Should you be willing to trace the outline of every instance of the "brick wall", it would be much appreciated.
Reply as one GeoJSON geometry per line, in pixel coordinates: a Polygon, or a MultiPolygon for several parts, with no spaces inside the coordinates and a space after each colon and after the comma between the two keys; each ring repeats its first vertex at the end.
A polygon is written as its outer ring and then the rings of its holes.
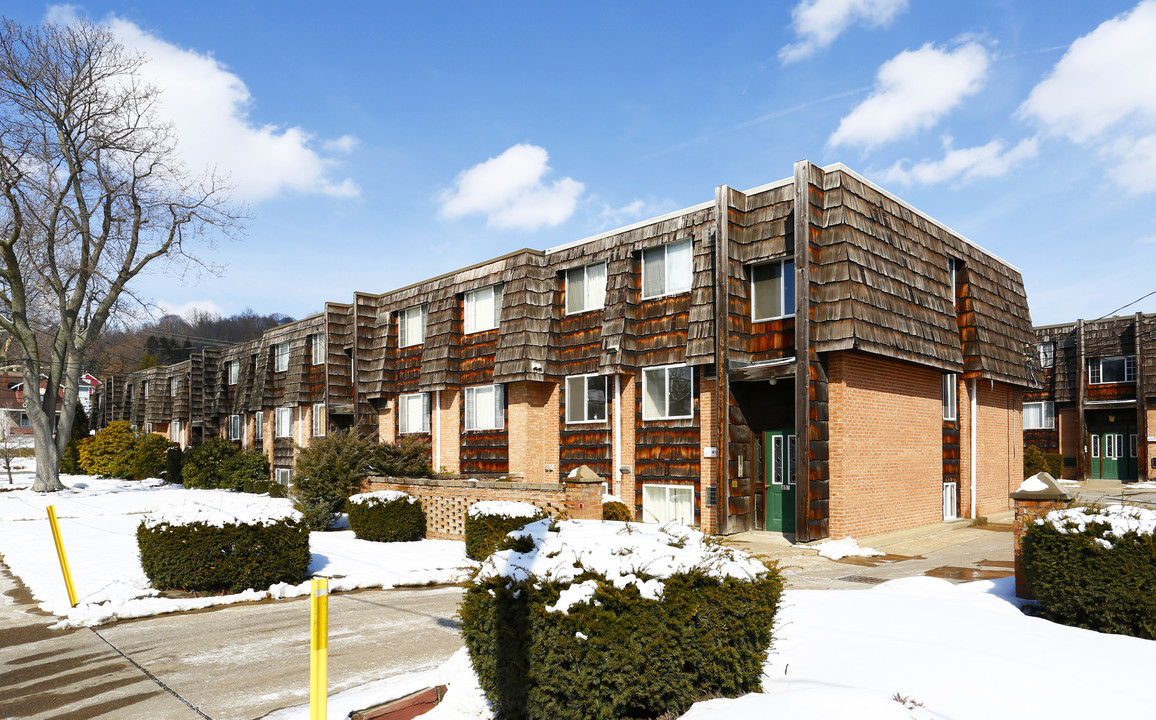
{"type": "MultiPolygon", "coordinates": [[[[978,399],[977,438],[977,475],[976,479],[977,515],[982,516],[1011,509],[1012,505],[1008,495],[1016,489],[1023,480],[1022,439],[1022,405],[1014,388],[1008,385],[979,379],[976,383],[978,399]]],[[[970,495],[970,487],[964,484],[965,493],[970,495]]],[[[964,476],[969,483],[971,476],[964,476]]]]}
{"type": "Polygon", "coordinates": [[[558,481],[558,460],[560,424],[558,402],[559,389],[557,383],[535,382],[518,382],[507,385],[508,403],[508,414],[509,472],[532,482],[558,481]],[[552,466],[553,470],[546,472],[546,465],[552,466]]]}
{"type": "Polygon", "coordinates": [[[377,421],[379,442],[386,444],[392,444],[397,438],[394,408],[398,401],[396,397],[387,404],[387,406],[379,408],[377,412],[377,421]]]}
{"type": "Polygon", "coordinates": [[[435,399],[440,396],[440,404],[438,408],[438,417],[434,418],[435,427],[430,429],[435,432],[435,471],[457,473],[460,469],[460,449],[461,427],[460,411],[461,393],[456,390],[443,390],[435,394],[435,399]]]}
{"type": "Polygon", "coordinates": [[[719,458],[725,456],[725,449],[718,434],[717,411],[715,404],[716,380],[703,379],[700,383],[700,470],[701,504],[700,525],[703,532],[716,533],[720,532],[717,505],[711,506],[707,504],[708,488],[717,488],[717,473],[719,458]],[[714,448],[717,457],[711,458],[705,450],[709,447],[714,448]]]}
{"type": "Polygon", "coordinates": [[[463,539],[467,508],[478,502],[499,500],[531,503],[545,511],[554,518],[585,519],[601,519],[601,500],[602,488],[600,482],[584,481],[548,483],[392,478],[373,477],[362,480],[360,491],[365,492],[389,489],[407,493],[420,499],[427,518],[427,537],[437,539],[463,539]]]}
{"type": "Polygon", "coordinates": [[[829,355],[829,403],[830,537],[863,536],[942,521],[942,372],[856,352],[837,352],[829,355]]]}
{"type": "Polygon", "coordinates": [[[621,414],[619,446],[621,457],[621,467],[627,468],[630,472],[623,472],[617,494],[630,509],[640,518],[641,506],[635,503],[636,484],[634,472],[636,439],[636,422],[635,411],[639,382],[633,373],[619,376],[621,395],[614,409],[621,414]]]}

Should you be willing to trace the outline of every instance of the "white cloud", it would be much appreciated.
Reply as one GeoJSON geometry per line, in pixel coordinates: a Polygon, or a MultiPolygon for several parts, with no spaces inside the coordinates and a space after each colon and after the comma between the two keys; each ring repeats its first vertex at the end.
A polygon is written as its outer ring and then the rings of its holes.
{"type": "Polygon", "coordinates": [[[779,58],[785,64],[803,59],[828,46],[855,22],[876,27],[888,25],[895,16],[907,8],[908,0],[801,0],[792,11],[792,27],[800,40],[780,49],[779,58]]]}
{"type": "Polygon", "coordinates": [[[535,230],[544,226],[555,226],[565,221],[574,213],[578,199],[584,190],[583,184],[570,178],[562,178],[547,186],[541,179],[550,171],[547,151],[540,147],[520,143],[502,153],[460,173],[455,182],[455,188],[442,193],[442,214],[452,218],[476,213],[487,214],[487,225],[497,228],[535,230]]]}
{"type": "Polygon", "coordinates": [[[345,153],[351,152],[360,144],[360,140],[354,136],[347,134],[333,140],[326,141],[323,145],[323,149],[330,152],[345,153]]]}
{"type": "MultiPolygon", "coordinates": [[[[359,196],[359,189],[352,179],[335,180],[329,175],[334,162],[314,150],[315,137],[301,128],[254,124],[247,115],[254,99],[242,79],[209,54],[178,48],[129,21],[112,15],[105,23],[129,50],[141,52],[147,59],[141,75],[162,91],[158,111],[162,119],[171,122],[179,139],[177,151],[190,172],[196,175],[210,169],[229,176],[236,199],[257,203],[288,191],[344,197],[359,196]]],[[[77,20],[75,6],[52,6],[47,15],[48,21],[65,24],[77,20]]],[[[347,135],[324,147],[329,151],[346,152],[356,141],[347,135]]]]}
{"type": "Polygon", "coordinates": [[[877,74],[876,85],[871,95],[844,117],[827,142],[833,147],[843,145],[874,146],[932,126],[943,116],[982,86],[990,64],[989,52],[977,42],[967,42],[950,51],[927,44],[917,50],[903,52],[882,65],[877,74]]]}
{"type": "Polygon", "coordinates": [[[1049,134],[1063,137],[1096,150],[1111,167],[1108,172],[1111,178],[1131,193],[1156,191],[1156,81],[1156,1],[1146,0],[1129,12],[1106,21],[1088,34],[1076,40],[1046,78],[1037,84],[1019,110],[1020,116],[1036,121],[1049,134]]]}
{"type": "Polygon", "coordinates": [[[1014,147],[1005,151],[1005,142],[994,140],[984,145],[969,148],[953,149],[951,138],[944,138],[945,154],[943,159],[934,161],[924,160],[908,167],[910,161],[903,159],[881,174],[883,181],[909,185],[914,183],[933,184],[960,178],[964,181],[1002,176],[1014,167],[1038,154],[1038,139],[1033,137],[1021,141],[1014,147]]]}
{"type": "Polygon", "coordinates": [[[221,307],[216,303],[211,300],[193,300],[180,305],[172,305],[164,301],[157,302],[157,307],[161,315],[176,315],[188,319],[194,311],[212,315],[223,315],[221,307]]]}

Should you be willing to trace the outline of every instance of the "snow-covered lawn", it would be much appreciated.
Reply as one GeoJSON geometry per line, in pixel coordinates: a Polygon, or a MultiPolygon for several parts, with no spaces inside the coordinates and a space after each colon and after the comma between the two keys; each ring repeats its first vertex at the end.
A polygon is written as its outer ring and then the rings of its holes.
{"type": "MultiPolygon", "coordinates": [[[[23,489],[0,493],[0,554],[10,569],[28,587],[41,608],[60,617],[59,627],[93,625],[121,618],[132,618],[254,600],[308,595],[309,582],[294,586],[283,584],[230,595],[183,598],[162,598],[149,584],[140,563],[135,531],[142,519],[150,513],[177,514],[192,506],[207,507],[218,513],[243,519],[286,513],[290,507],[290,500],[218,490],[194,490],[155,481],[138,482],[66,475],[62,479],[71,489],[46,495],[23,489]],[[70,609],[45,510],[54,504],[79,601],[76,607],[70,609]]],[[[330,590],[452,582],[465,579],[476,565],[465,557],[463,542],[424,540],[412,543],[375,543],[356,539],[351,531],[311,533],[311,574],[331,577],[330,590]]]]}

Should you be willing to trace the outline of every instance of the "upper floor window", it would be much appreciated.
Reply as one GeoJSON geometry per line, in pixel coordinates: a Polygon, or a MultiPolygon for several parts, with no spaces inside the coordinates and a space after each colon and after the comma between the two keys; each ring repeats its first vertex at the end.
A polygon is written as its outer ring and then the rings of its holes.
{"type": "Polygon", "coordinates": [[[430,419],[430,398],[429,393],[414,393],[399,396],[398,403],[399,433],[403,434],[422,433],[429,433],[430,419]]]}
{"type": "Polygon", "coordinates": [[[951,291],[951,297],[953,302],[958,295],[957,284],[957,273],[959,261],[953,258],[948,258],[948,268],[951,291]]]}
{"type": "Polygon", "coordinates": [[[785,260],[751,266],[751,271],[753,320],[759,321],[794,315],[795,291],[794,264],[793,260],[785,260]]]}
{"type": "Polygon", "coordinates": [[[273,344],[274,368],[275,372],[285,371],[288,369],[289,353],[289,342],[273,344]]]}
{"type": "Polygon", "coordinates": [[[464,323],[465,327],[464,332],[468,334],[498,328],[500,321],[502,298],[502,285],[493,285],[466,293],[464,306],[465,314],[464,323]]]}
{"type": "Polygon", "coordinates": [[[1049,368],[1054,366],[1055,345],[1052,341],[1037,344],[1037,350],[1039,361],[1041,368],[1049,368]]]}
{"type": "Polygon", "coordinates": [[[502,429],[505,424],[504,404],[502,386],[498,385],[469,387],[464,389],[465,405],[465,427],[466,431],[477,430],[493,430],[502,429]]]}
{"type": "Polygon", "coordinates": [[[1134,382],[1136,378],[1136,362],[1135,357],[1127,356],[1116,356],[1112,357],[1090,358],[1089,363],[1088,375],[1090,384],[1101,384],[1127,382],[1134,382]]]}
{"type": "Polygon", "coordinates": [[[579,423],[605,421],[607,417],[607,380],[605,376],[596,375],[587,375],[566,377],[566,423],[579,423]]]}
{"type": "Polygon", "coordinates": [[[606,275],[607,269],[605,264],[600,263],[571,269],[566,272],[566,313],[577,313],[604,307],[606,290],[606,275]]]}
{"type": "Polygon", "coordinates": [[[320,365],[325,363],[326,357],[326,346],[325,335],[322,333],[318,333],[311,336],[311,359],[313,365],[320,365]]]}
{"type": "Polygon", "coordinates": [[[1023,406],[1023,430],[1046,429],[1055,429],[1054,401],[1042,401],[1040,402],[1025,402],[1023,406]]]}
{"type": "Polygon", "coordinates": [[[142,383],[142,398],[146,399],[149,397],[150,381],[145,379],[142,383]]]}
{"type": "Polygon", "coordinates": [[[942,377],[942,405],[943,413],[942,415],[944,420],[953,421],[957,419],[957,406],[958,374],[954,373],[945,373],[942,377]]]}
{"type": "Polygon", "coordinates": [[[179,380],[177,377],[170,377],[169,380],[169,384],[170,396],[173,397],[177,396],[178,392],[179,380]]]}
{"type": "Polygon", "coordinates": [[[642,272],[642,298],[649,298],[691,290],[693,273],[692,268],[692,245],[690,239],[644,250],[642,256],[643,261],[642,272]]]}
{"type": "Polygon", "coordinates": [[[693,417],[693,369],[685,365],[669,366],[643,369],[643,420],[651,420],[686,418],[693,417]]]}
{"type": "Polygon", "coordinates": [[[234,360],[225,362],[226,377],[228,385],[235,385],[238,383],[239,375],[239,361],[234,360]]]}
{"type": "Polygon", "coordinates": [[[425,305],[404,309],[400,314],[398,319],[399,325],[399,347],[407,347],[423,343],[427,317],[427,309],[425,305]]]}

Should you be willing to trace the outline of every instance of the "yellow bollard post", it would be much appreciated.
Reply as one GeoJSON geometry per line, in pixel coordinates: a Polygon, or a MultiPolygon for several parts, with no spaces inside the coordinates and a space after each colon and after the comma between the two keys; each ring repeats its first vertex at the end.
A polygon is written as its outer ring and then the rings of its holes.
{"type": "Polygon", "coordinates": [[[327,646],[328,624],[328,578],[314,578],[311,585],[311,642],[310,665],[310,720],[326,720],[327,712],[327,646]]]}
{"type": "Polygon", "coordinates": [[[57,553],[68,595],[71,606],[75,607],[78,603],[75,590],[59,528],[54,506],[50,505],[47,510],[51,528],[57,553]]]}

